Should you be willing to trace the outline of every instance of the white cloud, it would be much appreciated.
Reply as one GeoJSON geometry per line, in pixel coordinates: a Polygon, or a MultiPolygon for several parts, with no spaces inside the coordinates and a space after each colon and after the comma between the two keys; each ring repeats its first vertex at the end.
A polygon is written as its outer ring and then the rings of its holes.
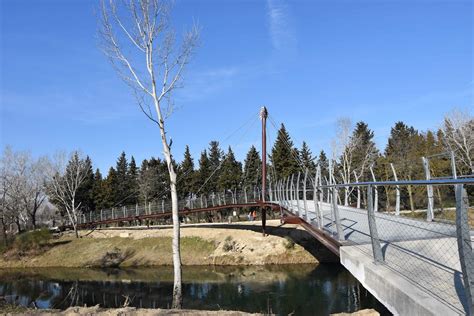
{"type": "Polygon", "coordinates": [[[289,10],[287,4],[282,0],[267,0],[267,14],[269,30],[273,48],[277,51],[281,52],[282,51],[289,52],[293,51],[296,47],[296,38],[291,24],[290,17],[288,12],[289,10]]]}

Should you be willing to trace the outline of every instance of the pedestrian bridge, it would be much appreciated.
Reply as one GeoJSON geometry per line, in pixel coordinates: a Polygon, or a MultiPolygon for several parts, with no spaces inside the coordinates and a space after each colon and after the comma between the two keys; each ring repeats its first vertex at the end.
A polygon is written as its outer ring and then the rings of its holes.
{"type": "MultiPolygon", "coordinates": [[[[191,216],[198,221],[209,221],[212,213],[231,215],[230,210],[237,208],[246,209],[259,208],[261,212],[262,230],[265,235],[266,213],[268,209],[279,212],[282,222],[299,224],[320,242],[340,258],[340,262],[382,303],[395,315],[473,315],[474,263],[471,238],[473,231],[470,226],[470,212],[466,187],[474,185],[474,175],[457,176],[454,152],[440,154],[450,156],[452,173],[451,177],[432,179],[430,172],[429,157],[421,157],[426,180],[398,181],[395,165],[390,163],[394,181],[376,182],[372,166],[366,168],[371,172],[373,182],[336,183],[335,169],[330,161],[326,176],[322,176],[322,167],[318,165],[312,172],[296,155],[292,155],[300,169],[300,173],[289,175],[277,174],[274,167],[272,177],[267,176],[266,151],[266,121],[268,117],[277,132],[279,128],[264,106],[259,113],[262,123],[262,170],[261,187],[250,188],[240,185],[241,191],[235,189],[201,195],[190,193],[178,203],[178,213],[181,220],[191,216]],[[422,210],[420,219],[400,211],[401,187],[422,187],[426,192],[426,210],[422,210]],[[433,187],[450,187],[451,198],[455,197],[456,209],[442,221],[435,216],[433,187]],[[378,207],[378,189],[389,188],[396,193],[396,201],[393,213],[386,209],[382,212],[378,207]],[[350,203],[354,195],[358,196],[356,202],[350,203]]],[[[137,224],[166,222],[171,220],[171,202],[163,200],[143,205],[125,206],[83,214],[72,224],[80,228],[88,228],[115,223],[137,224]]],[[[286,144],[290,154],[295,152],[291,144],[286,144]]],[[[200,190],[214,174],[218,167],[205,181],[200,190]]]]}
{"type": "MultiPolygon", "coordinates": [[[[223,214],[225,209],[230,216],[230,210],[237,208],[243,209],[256,208],[262,209],[263,229],[265,224],[265,210],[272,209],[279,212],[283,223],[298,223],[340,258],[340,262],[382,303],[396,315],[452,315],[471,314],[472,306],[471,288],[474,265],[470,238],[473,233],[469,226],[467,197],[463,186],[474,184],[474,179],[446,179],[425,181],[362,183],[306,187],[300,188],[299,184],[282,181],[272,183],[266,200],[256,188],[253,192],[224,191],[206,196],[191,195],[179,203],[179,214],[182,219],[194,215],[195,220],[208,221],[208,217],[202,217],[203,213],[219,212],[223,214]],[[374,194],[376,186],[389,185],[399,186],[408,185],[456,185],[456,220],[452,222],[412,218],[393,213],[381,212],[374,208],[374,194]],[[345,206],[340,203],[340,193],[351,186],[367,189],[367,208],[345,206]]],[[[171,204],[168,200],[141,206],[129,206],[81,215],[79,228],[88,228],[115,223],[143,224],[147,221],[159,221],[171,218],[171,204]]]]}

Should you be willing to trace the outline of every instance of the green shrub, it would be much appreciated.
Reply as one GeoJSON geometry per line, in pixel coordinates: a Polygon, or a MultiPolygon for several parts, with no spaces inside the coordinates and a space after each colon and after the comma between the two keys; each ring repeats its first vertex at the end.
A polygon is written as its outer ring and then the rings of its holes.
{"type": "Polygon", "coordinates": [[[294,249],[295,245],[295,243],[293,239],[290,238],[292,237],[286,236],[285,235],[284,247],[289,250],[292,249],[294,249]]]}
{"type": "Polygon", "coordinates": [[[14,248],[20,251],[26,251],[34,249],[38,249],[42,246],[46,244],[52,237],[52,236],[49,230],[44,228],[45,229],[36,230],[28,232],[23,233],[17,236],[13,244],[13,248],[14,248]]]}

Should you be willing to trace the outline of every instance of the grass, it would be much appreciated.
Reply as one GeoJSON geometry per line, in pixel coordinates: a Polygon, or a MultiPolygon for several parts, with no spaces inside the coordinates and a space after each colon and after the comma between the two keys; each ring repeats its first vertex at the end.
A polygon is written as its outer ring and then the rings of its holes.
{"type": "MultiPolygon", "coordinates": [[[[23,266],[38,267],[98,267],[102,265],[103,259],[112,249],[118,248],[125,256],[119,266],[123,267],[165,265],[172,265],[172,260],[171,237],[155,237],[139,239],[115,237],[110,238],[82,238],[78,239],[74,238],[65,239],[65,238],[55,241],[50,241],[48,244],[49,249],[43,253],[33,255],[29,257],[24,257],[19,260],[9,260],[4,257],[0,262],[0,267],[25,267],[23,266]]],[[[214,251],[216,247],[214,243],[210,241],[206,241],[198,237],[182,237],[180,245],[183,264],[191,265],[210,264],[210,254],[214,251]]]]}
{"type": "MultiPolygon", "coordinates": [[[[451,208],[450,209],[446,209],[442,211],[440,210],[435,210],[435,219],[448,221],[455,222],[456,218],[456,210],[451,208]]],[[[408,213],[403,213],[403,216],[420,219],[426,219],[426,212],[406,212],[408,213]]],[[[469,210],[468,215],[469,225],[474,228],[474,207],[470,207],[469,210]]]]}

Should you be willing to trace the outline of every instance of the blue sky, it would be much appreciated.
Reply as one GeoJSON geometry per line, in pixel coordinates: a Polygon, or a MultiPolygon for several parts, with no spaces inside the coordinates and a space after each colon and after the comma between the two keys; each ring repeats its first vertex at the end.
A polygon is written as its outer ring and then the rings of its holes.
{"type": "MultiPolygon", "coordinates": [[[[382,150],[391,127],[397,121],[402,120],[421,130],[439,127],[445,112],[454,107],[473,109],[473,3],[469,1],[392,0],[368,1],[257,1],[177,0],[173,15],[175,27],[179,34],[196,20],[202,28],[201,45],[186,72],[185,87],[174,96],[178,107],[168,124],[176,159],[181,160],[184,147],[188,143],[197,163],[199,152],[205,148],[210,140],[223,140],[233,131],[257,114],[260,106],[266,105],[275,121],[285,123],[297,146],[305,139],[315,153],[322,149],[329,150],[336,119],[345,116],[357,121],[364,120],[375,133],[377,143],[382,150]]],[[[152,156],[162,156],[158,130],[140,112],[130,90],[118,77],[98,47],[96,15],[97,1],[75,0],[1,0],[1,67],[0,90],[2,146],[9,144],[18,150],[30,150],[36,156],[77,149],[91,156],[95,165],[105,172],[122,150],[140,160],[152,156]]],[[[232,145],[241,160],[252,143],[259,147],[260,127],[256,124],[224,142],[223,146],[232,145]]],[[[275,139],[275,131],[270,127],[270,138],[275,139]]]]}

